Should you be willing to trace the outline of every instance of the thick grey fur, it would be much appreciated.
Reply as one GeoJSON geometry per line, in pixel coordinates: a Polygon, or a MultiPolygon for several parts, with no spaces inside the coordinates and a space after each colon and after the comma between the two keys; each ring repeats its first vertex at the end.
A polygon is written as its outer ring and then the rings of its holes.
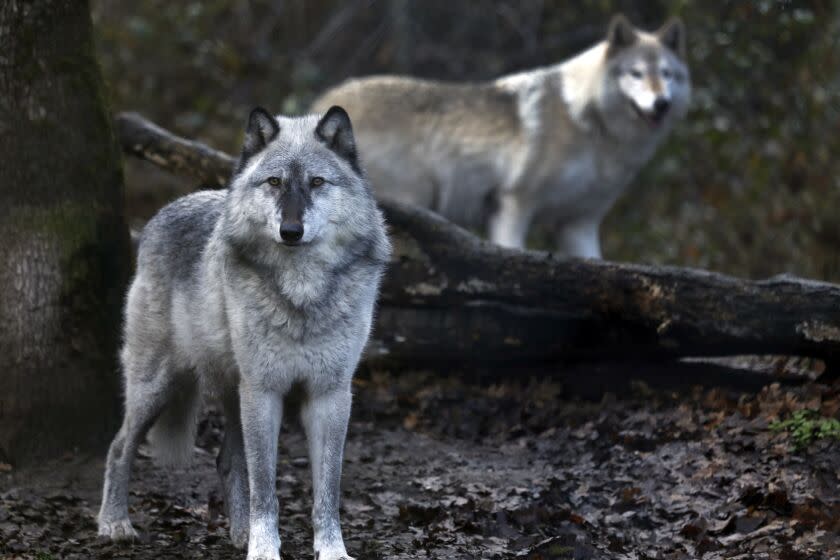
{"type": "Polygon", "coordinates": [[[315,556],[320,560],[348,559],[339,522],[339,499],[342,456],[351,404],[351,380],[369,333],[381,277],[391,251],[381,213],[357,161],[350,122],[343,110],[335,107],[322,117],[276,118],[257,108],[251,115],[240,165],[225,192],[196,192],[167,205],[145,226],[140,243],[137,270],[127,298],[122,362],[125,381],[125,418],[108,452],[102,504],[98,519],[100,534],[116,540],[129,540],[137,536],[128,518],[128,485],[132,460],[140,442],[154,424],[151,442],[162,459],[177,463],[190,456],[199,397],[210,395],[221,401],[226,419],[224,440],[217,462],[235,546],[248,548],[248,559],[279,559],[278,506],[275,491],[277,442],[284,397],[294,385],[303,388],[302,420],[309,442],[314,498],[312,514],[315,556]],[[279,232],[290,221],[304,228],[299,242],[288,245],[279,232]],[[323,177],[324,185],[313,184],[313,177],[323,177]]]}
{"type": "Polygon", "coordinates": [[[599,227],[605,215],[687,110],[690,97],[690,78],[685,56],[685,34],[682,22],[672,19],[652,34],[637,29],[619,15],[602,41],[578,55],[557,64],[478,83],[447,83],[397,76],[373,76],[350,80],[324,93],[312,106],[316,112],[338,103],[346,108],[354,120],[358,141],[377,195],[430,208],[462,226],[483,230],[494,243],[522,249],[533,221],[543,222],[555,233],[556,252],[571,256],[600,258],[599,227]]]}

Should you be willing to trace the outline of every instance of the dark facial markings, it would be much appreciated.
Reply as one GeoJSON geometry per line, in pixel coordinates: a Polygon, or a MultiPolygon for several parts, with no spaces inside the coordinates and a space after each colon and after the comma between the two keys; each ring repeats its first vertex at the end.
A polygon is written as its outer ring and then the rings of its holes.
{"type": "Polygon", "coordinates": [[[660,77],[659,68],[659,56],[653,53],[649,53],[645,58],[645,62],[647,67],[647,71],[650,78],[650,86],[655,95],[661,94],[664,88],[660,77]]]}
{"type": "Polygon", "coordinates": [[[297,161],[292,161],[287,168],[286,180],[282,188],[278,189],[277,206],[282,216],[283,227],[302,225],[305,210],[312,206],[312,196],[310,183],[307,179],[304,167],[297,161]]]}

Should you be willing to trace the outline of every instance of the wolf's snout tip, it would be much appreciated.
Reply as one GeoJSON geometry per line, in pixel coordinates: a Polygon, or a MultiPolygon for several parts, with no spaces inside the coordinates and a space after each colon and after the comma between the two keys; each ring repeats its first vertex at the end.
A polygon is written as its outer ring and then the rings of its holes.
{"type": "Polygon", "coordinates": [[[653,106],[655,117],[662,117],[669,109],[671,104],[669,100],[663,97],[658,97],[655,101],[653,106]]]}
{"type": "Polygon", "coordinates": [[[303,225],[299,223],[290,223],[281,225],[280,232],[281,237],[284,242],[296,242],[301,240],[304,232],[303,225]]]}

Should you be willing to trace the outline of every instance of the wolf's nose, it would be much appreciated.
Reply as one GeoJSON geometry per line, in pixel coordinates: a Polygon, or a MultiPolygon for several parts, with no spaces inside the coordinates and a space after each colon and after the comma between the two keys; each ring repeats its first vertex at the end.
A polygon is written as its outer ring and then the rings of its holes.
{"type": "Polygon", "coordinates": [[[302,223],[285,223],[281,225],[280,231],[281,237],[283,241],[292,242],[298,241],[302,238],[304,230],[302,223]]]}
{"type": "Polygon", "coordinates": [[[668,110],[670,106],[670,101],[663,97],[658,97],[655,101],[653,106],[654,112],[657,117],[663,116],[668,110]]]}

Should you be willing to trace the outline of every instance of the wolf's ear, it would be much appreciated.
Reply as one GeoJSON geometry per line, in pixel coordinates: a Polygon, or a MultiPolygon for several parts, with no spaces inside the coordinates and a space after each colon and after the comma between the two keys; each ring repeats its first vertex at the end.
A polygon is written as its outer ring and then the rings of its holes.
{"type": "Polygon", "coordinates": [[[681,19],[677,17],[670,17],[656,33],[659,40],[662,44],[676,53],[679,57],[684,59],[686,55],[685,34],[685,28],[681,19]]]}
{"type": "Polygon", "coordinates": [[[342,107],[332,106],[320,120],[315,129],[315,135],[320,140],[331,150],[349,162],[354,169],[358,170],[358,160],[355,140],[349,115],[342,107]]]}
{"type": "Polygon", "coordinates": [[[611,19],[608,29],[607,37],[608,51],[608,56],[636,43],[638,39],[637,31],[630,21],[623,14],[617,14],[611,19]]]}
{"type": "Polygon", "coordinates": [[[243,154],[246,158],[251,156],[259,152],[278,135],[280,129],[276,118],[267,111],[260,107],[256,107],[251,111],[248,122],[244,139],[243,154]]]}

